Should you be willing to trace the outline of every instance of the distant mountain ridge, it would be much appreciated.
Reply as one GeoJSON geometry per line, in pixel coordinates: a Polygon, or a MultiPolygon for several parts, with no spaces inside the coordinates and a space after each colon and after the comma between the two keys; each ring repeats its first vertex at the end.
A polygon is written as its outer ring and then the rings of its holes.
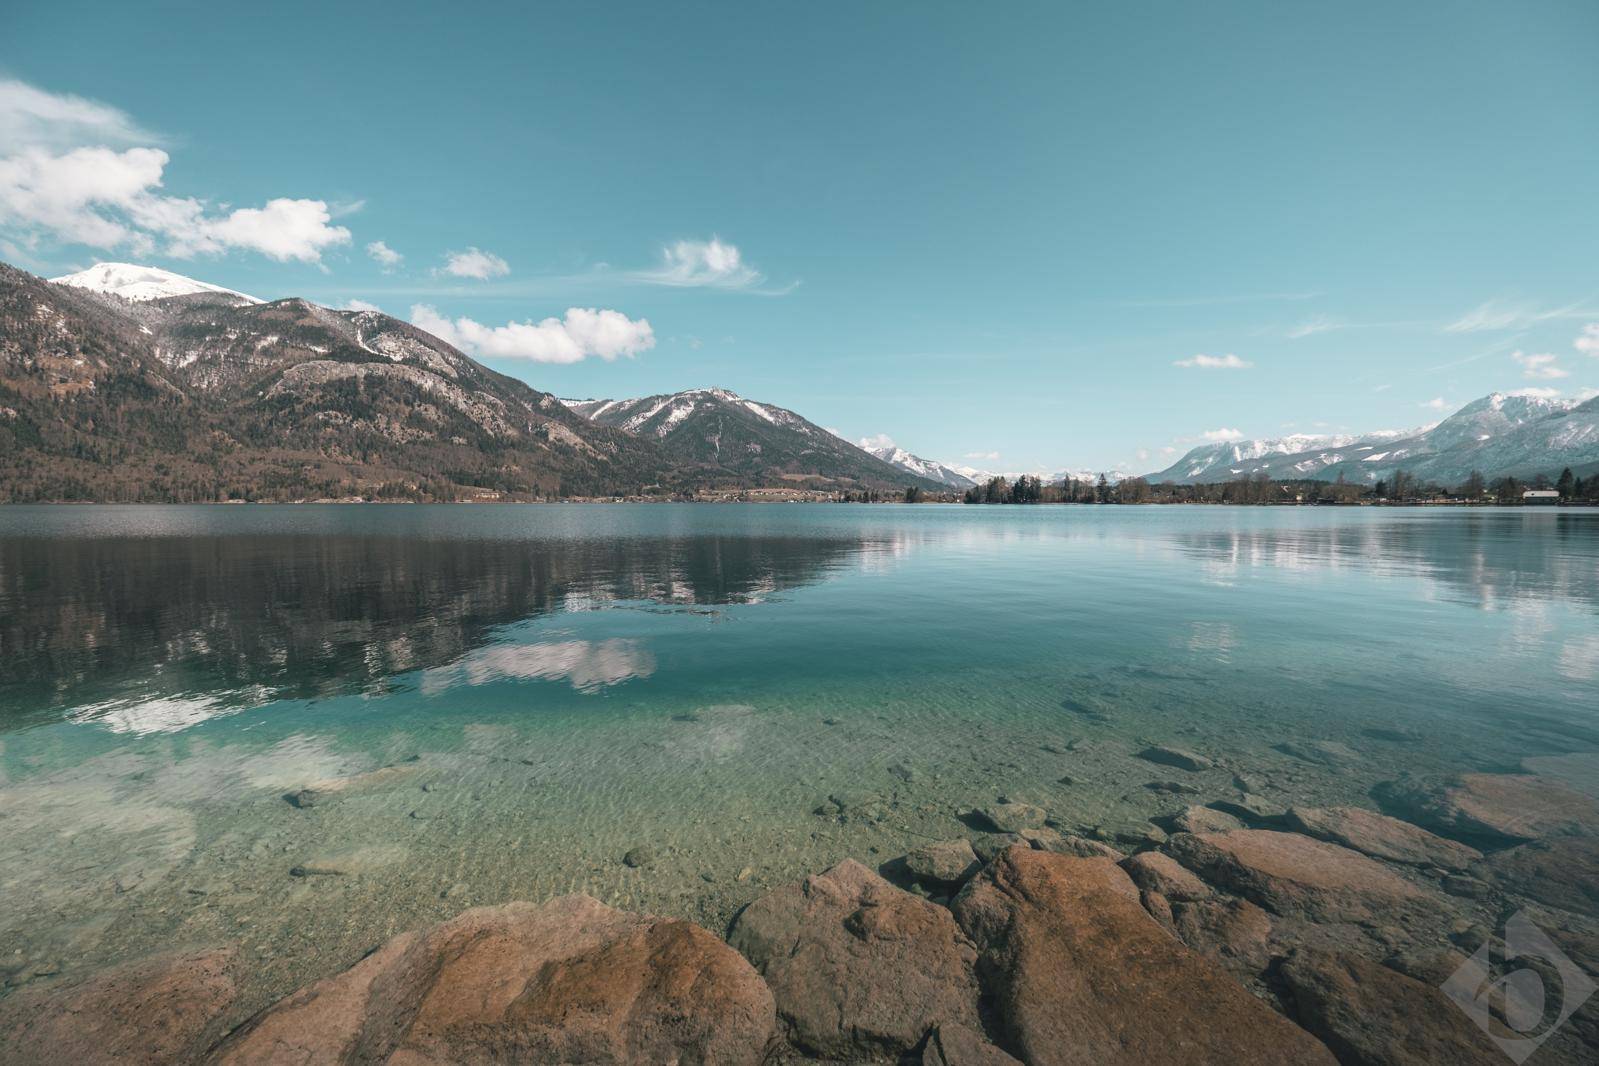
{"type": "MultiPolygon", "coordinates": [[[[790,410],[714,387],[632,399],[563,400],[485,367],[432,334],[376,311],[338,311],[296,298],[267,301],[150,266],[104,263],[50,282],[0,263],[0,500],[165,500],[366,498],[509,499],[673,493],[755,487],[896,494],[911,486],[947,493],[1001,474],[923,459],[881,437],[853,444],[790,410]]],[[[1552,399],[1530,392],[1490,394],[1420,429],[1334,436],[1301,435],[1203,444],[1148,480],[1196,483],[1256,476],[1374,483],[1400,469],[1421,479],[1457,486],[1474,470],[1488,477],[1599,473],[1599,402],[1552,399]]],[[[1098,479],[1094,471],[1037,472],[1046,481],[1098,479]]]]}
{"type": "Polygon", "coordinates": [[[866,452],[903,471],[917,477],[928,479],[948,488],[962,490],[972,486],[977,483],[970,477],[954,468],[939,462],[919,457],[891,443],[875,444],[866,439],[857,443],[866,452]]]}
{"type": "Polygon", "coordinates": [[[908,484],[931,490],[946,486],[926,475],[891,464],[783,407],[747,399],[727,389],[711,387],[630,399],[563,399],[569,409],[597,423],[660,442],[667,454],[677,460],[721,468],[739,478],[804,486],[903,490],[908,484]]]}
{"type": "Polygon", "coordinates": [[[1402,470],[1416,477],[1455,486],[1477,471],[1487,478],[1551,476],[1569,465],[1579,476],[1599,470],[1599,396],[1584,402],[1528,394],[1494,393],[1469,403],[1438,423],[1412,430],[1349,436],[1299,436],[1269,440],[1245,440],[1202,445],[1191,450],[1169,468],[1147,475],[1149,482],[1204,483],[1261,475],[1279,480],[1300,479],[1335,480],[1339,478],[1368,485],[1402,470]]]}

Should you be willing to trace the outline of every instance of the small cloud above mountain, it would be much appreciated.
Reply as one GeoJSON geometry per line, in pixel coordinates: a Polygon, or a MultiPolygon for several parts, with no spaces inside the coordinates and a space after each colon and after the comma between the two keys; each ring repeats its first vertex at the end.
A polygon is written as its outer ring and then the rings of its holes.
{"type": "Polygon", "coordinates": [[[509,274],[510,268],[506,260],[496,254],[470,246],[467,250],[447,252],[444,266],[438,272],[451,276],[479,280],[485,280],[509,274]]]}
{"type": "Polygon", "coordinates": [[[1530,379],[1561,379],[1569,376],[1569,372],[1559,366],[1555,354],[1528,354],[1518,350],[1511,355],[1512,360],[1523,367],[1523,376],[1530,379]]]}
{"type": "Polygon", "coordinates": [[[563,318],[550,317],[540,321],[510,322],[502,326],[486,326],[465,316],[451,320],[429,305],[419,304],[410,308],[411,323],[473,356],[529,360],[542,363],[573,364],[591,356],[610,361],[639,354],[655,346],[654,330],[647,319],[632,320],[617,310],[570,307],[563,318]]]}
{"type": "Polygon", "coordinates": [[[403,264],[404,256],[386,245],[385,241],[379,240],[368,243],[365,249],[368,256],[378,263],[385,273],[392,272],[403,264]]]}

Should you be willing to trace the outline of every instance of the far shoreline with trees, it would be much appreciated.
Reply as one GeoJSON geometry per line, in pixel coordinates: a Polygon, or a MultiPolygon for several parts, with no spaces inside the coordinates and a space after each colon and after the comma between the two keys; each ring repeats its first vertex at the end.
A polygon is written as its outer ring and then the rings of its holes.
{"type": "Polygon", "coordinates": [[[1022,475],[1013,482],[999,475],[959,493],[931,493],[915,488],[906,490],[903,502],[961,502],[967,504],[1199,504],[1300,506],[1443,505],[1524,505],[1526,491],[1555,492],[1556,496],[1536,501],[1542,505],[1599,506],[1599,471],[1583,479],[1567,467],[1555,478],[1541,474],[1524,481],[1513,476],[1489,480],[1475,470],[1460,484],[1452,487],[1421,479],[1400,469],[1368,486],[1349,482],[1341,476],[1333,482],[1310,479],[1277,481],[1263,474],[1221,482],[1186,485],[1168,481],[1154,484],[1139,476],[1112,483],[1103,473],[1095,480],[1072,478],[1050,484],[1033,475],[1022,475]]]}

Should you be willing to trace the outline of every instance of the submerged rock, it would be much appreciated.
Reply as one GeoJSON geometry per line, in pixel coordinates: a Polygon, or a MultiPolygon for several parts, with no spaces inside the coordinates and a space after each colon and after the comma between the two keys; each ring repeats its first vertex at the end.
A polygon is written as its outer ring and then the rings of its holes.
{"type": "Polygon", "coordinates": [[[1141,906],[1137,887],[1110,859],[1069,857],[1019,848],[1009,849],[969,883],[954,905],[957,918],[982,950],[981,964],[1005,1040],[1032,1066],[1192,1066],[1277,1066],[1282,1063],[1333,1066],[1334,1059],[1318,1041],[1255,998],[1213,964],[1173,939],[1141,906]]]}
{"type": "Polygon", "coordinates": [[[979,869],[981,864],[970,842],[963,837],[922,846],[909,852],[904,858],[905,869],[919,882],[933,888],[946,890],[957,888],[979,869]]]}
{"type": "Polygon", "coordinates": [[[1139,752],[1138,757],[1154,763],[1191,771],[1200,771],[1210,769],[1215,765],[1213,760],[1205,756],[1179,748],[1164,746],[1151,746],[1139,752]]]}
{"type": "Polygon", "coordinates": [[[619,912],[587,896],[565,896],[540,905],[519,902],[470,910],[438,926],[401,934],[343,973],[303,988],[262,1013],[230,1037],[216,1054],[218,1064],[513,1061],[609,1063],[659,1062],[759,1064],[775,1029],[772,994],[745,960],[714,936],[691,923],[619,912]]]}
{"type": "Polygon", "coordinates": [[[1315,921],[1360,920],[1377,916],[1390,917],[1395,909],[1421,902],[1425,897],[1421,890],[1373,860],[1347,848],[1294,833],[1245,829],[1224,833],[1182,834],[1172,837],[1168,845],[1171,855],[1218,887],[1234,891],[1278,914],[1302,916],[1315,921]]]}
{"type": "Polygon", "coordinates": [[[1451,838],[1504,847],[1549,836],[1584,832],[1599,833],[1599,804],[1592,798],[1559,782],[1534,775],[1469,773],[1443,783],[1430,784],[1408,779],[1384,782],[1372,790],[1381,807],[1400,817],[1451,838]]]}
{"type": "Polygon", "coordinates": [[[120,1066],[127,1063],[155,1066],[186,1064],[201,1060],[213,1027],[234,1002],[236,987],[230,968],[234,954],[229,948],[166,954],[115,967],[70,986],[17,992],[0,1001],[0,1061],[37,1066],[120,1066]]]}
{"type": "Polygon", "coordinates": [[[827,871],[782,887],[750,904],[735,920],[729,940],[765,977],[793,1043],[811,1053],[851,1061],[903,1054],[917,1048],[932,1028],[953,1024],[980,1031],[974,947],[956,925],[949,911],[901,890],[850,859],[827,871]]]}
{"type": "Polygon", "coordinates": [[[985,864],[1009,847],[1021,843],[1027,843],[1024,837],[1017,833],[984,833],[972,839],[971,844],[979,860],[985,864]]]}
{"type": "Polygon", "coordinates": [[[653,863],[655,859],[655,854],[653,849],[645,844],[628,850],[622,857],[622,863],[631,868],[639,868],[653,863]]]}
{"type": "Polygon", "coordinates": [[[1303,761],[1330,767],[1341,767],[1353,765],[1361,760],[1359,753],[1339,742],[1323,740],[1285,742],[1277,745],[1277,750],[1303,761]]]}
{"type": "Polygon", "coordinates": [[[1206,806],[1192,805],[1174,817],[1170,823],[1174,831],[1189,833],[1222,832],[1243,828],[1243,823],[1236,817],[1228,813],[1206,806]]]}
{"type": "Polygon", "coordinates": [[[1473,868],[1473,872],[1502,890],[1515,893],[1545,904],[1582,914],[1599,917],[1599,837],[1559,837],[1522,845],[1491,855],[1473,868]]]}
{"type": "Polygon", "coordinates": [[[1037,806],[1019,802],[999,802],[979,809],[973,812],[977,817],[996,831],[1008,833],[1043,827],[1046,820],[1046,812],[1037,806]]]}
{"type": "Polygon", "coordinates": [[[1482,856],[1476,849],[1438,836],[1412,824],[1371,811],[1353,807],[1306,808],[1294,807],[1287,812],[1288,825],[1299,832],[1346,846],[1372,856],[1410,865],[1432,865],[1451,870],[1461,870],[1482,856]]]}
{"type": "Polygon", "coordinates": [[[1252,793],[1242,793],[1235,798],[1223,798],[1212,802],[1210,806],[1217,810],[1234,816],[1251,825],[1269,825],[1280,824],[1286,817],[1286,808],[1263,797],[1252,793]]]}
{"type": "Polygon", "coordinates": [[[1504,1066],[1505,1054],[1440,989],[1354,955],[1300,949],[1284,963],[1280,975],[1293,996],[1294,1011],[1301,1023],[1327,1043],[1345,1064],[1356,1066],[1430,1066],[1445,1063],[1455,1066],[1504,1066]]]}

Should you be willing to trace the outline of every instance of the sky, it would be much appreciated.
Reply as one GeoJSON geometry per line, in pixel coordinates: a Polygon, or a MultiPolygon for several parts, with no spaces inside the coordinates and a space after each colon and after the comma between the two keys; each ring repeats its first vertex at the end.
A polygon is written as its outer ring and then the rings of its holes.
{"type": "Polygon", "coordinates": [[[495,368],[562,396],[618,398],[715,385],[794,410],[852,439],[883,435],[922,457],[991,470],[1157,470],[1203,440],[1416,427],[1490,391],[1547,390],[1578,398],[1599,386],[1599,9],[1593,0],[1407,3],[625,4],[117,5],[9,0],[0,50],[0,259],[48,277],[111,260],[152,264],[268,299],[298,295],[332,306],[373,306],[433,330],[495,368]]]}

